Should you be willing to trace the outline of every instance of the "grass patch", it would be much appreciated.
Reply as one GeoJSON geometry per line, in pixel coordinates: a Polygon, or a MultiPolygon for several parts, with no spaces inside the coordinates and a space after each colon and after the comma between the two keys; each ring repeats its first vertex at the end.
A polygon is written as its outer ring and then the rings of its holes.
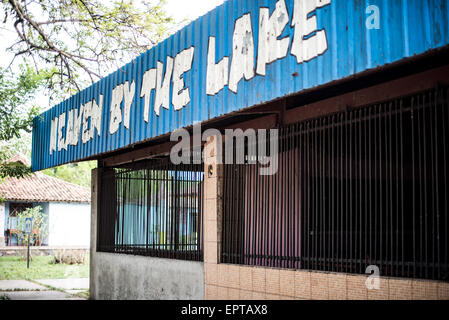
{"type": "Polygon", "coordinates": [[[30,263],[30,268],[27,270],[27,262],[19,257],[15,256],[10,257],[0,257],[0,280],[40,279],[53,279],[76,278],[85,278],[89,276],[89,260],[87,263],[79,265],[53,264],[53,256],[35,256],[30,263]]]}

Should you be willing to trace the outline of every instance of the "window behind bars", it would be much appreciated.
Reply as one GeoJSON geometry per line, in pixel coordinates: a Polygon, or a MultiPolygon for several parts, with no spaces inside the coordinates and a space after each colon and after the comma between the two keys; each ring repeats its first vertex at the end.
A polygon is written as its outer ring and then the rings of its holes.
{"type": "Polygon", "coordinates": [[[221,262],[298,269],[305,269],[363,274],[369,265],[379,266],[381,276],[390,276],[448,280],[448,222],[449,104],[447,88],[439,88],[410,96],[301,122],[281,128],[279,136],[279,168],[277,174],[270,176],[258,175],[260,164],[225,164],[224,169],[221,262]]]}
{"type": "Polygon", "coordinates": [[[98,251],[142,255],[177,259],[201,261],[203,257],[202,250],[202,229],[203,169],[202,165],[174,165],[167,159],[161,160],[148,160],[119,167],[102,169],[100,187],[100,203],[98,223],[98,251]]]}

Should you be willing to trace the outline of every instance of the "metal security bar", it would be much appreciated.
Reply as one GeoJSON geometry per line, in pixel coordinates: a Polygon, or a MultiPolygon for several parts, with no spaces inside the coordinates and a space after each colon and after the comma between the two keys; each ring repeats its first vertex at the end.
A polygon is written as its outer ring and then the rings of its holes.
{"type": "MultiPolygon", "coordinates": [[[[224,169],[221,261],[227,263],[364,274],[369,265],[378,266],[381,275],[388,276],[449,280],[448,202],[449,146],[449,92],[447,88],[440,88],[419,94],[326,116],[281,128],[279,136],[279,170],[274,176],[259,176],[260,164],[225,164],[224,169]]],[[[243,151],[248,152],[248,143],[243,151]]]]}
{"type": "Polygon", "coordinates": [[[187,164],[174,165],[167,159],[161,160],[148,160],[115,168],[107,168],[102,172],[100,184],[100,205],[98,221],[98,251],[142,255],[167,258],[199,261],[203,260],[202,245],[202,235],[203,165],[187,164]]]}

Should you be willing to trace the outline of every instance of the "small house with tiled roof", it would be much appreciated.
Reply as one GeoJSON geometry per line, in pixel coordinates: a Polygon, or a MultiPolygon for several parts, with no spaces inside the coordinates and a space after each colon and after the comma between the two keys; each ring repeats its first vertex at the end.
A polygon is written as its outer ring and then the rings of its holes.
{"type": "MultiPolygon", "coordinates": [[[[8,178],[0,183],[0,198],[4,200],[0,205],[0,246],[8,246],[21,245],[10,231],[16,228],[18,214],[24,210],[31,207],[40,206],[48,220],[48,235],[41,241],[40,245],[63,247],[88,247],[90,236],[90,189],[52,177],[39,172],[34,172],[30,176],[22,178],[8,178]]],[[[30,166],[28,160],[22,155],[16,155],[7,162],[17,162],[30,166]]]]}

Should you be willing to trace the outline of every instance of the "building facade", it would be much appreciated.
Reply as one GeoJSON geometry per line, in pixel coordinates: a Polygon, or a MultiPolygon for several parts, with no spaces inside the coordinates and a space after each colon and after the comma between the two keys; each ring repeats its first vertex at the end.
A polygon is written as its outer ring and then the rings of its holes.
{"type": "MultiPolygon", "coordinates": [[[[1,233],[0,246],[18,246],[22,244],[16,233],[21,227],[18,215],[28,208],[40,207],[46,222],[46,230],[33,242],[35,246],[89,248],[90,244],[90,220],[91,210],[89,189],[49,176],[39,172],[35,172],[31,176],[22,178],[7,178],[0,185],[0,197],[5,200],[0,205],[0,229],[1,233]]],[[[26,165],[30,165],[25,157],[21,155],[17,155],[8,161],[13,162],[19,162],[26,165]]]]}
{"type": "Polygon", "coordinates": [[[370,3],[351,1],[255,1],[229,0],[111,75],[36,118],[33,131],[33,170],[85,159],[98,159],[98,167],[92,175],[91,297],[99,299],[449,299],[448,187],[447,139],[449,134],[449,59],[449,4],[445,1],[382,1],[370,3]]]}

